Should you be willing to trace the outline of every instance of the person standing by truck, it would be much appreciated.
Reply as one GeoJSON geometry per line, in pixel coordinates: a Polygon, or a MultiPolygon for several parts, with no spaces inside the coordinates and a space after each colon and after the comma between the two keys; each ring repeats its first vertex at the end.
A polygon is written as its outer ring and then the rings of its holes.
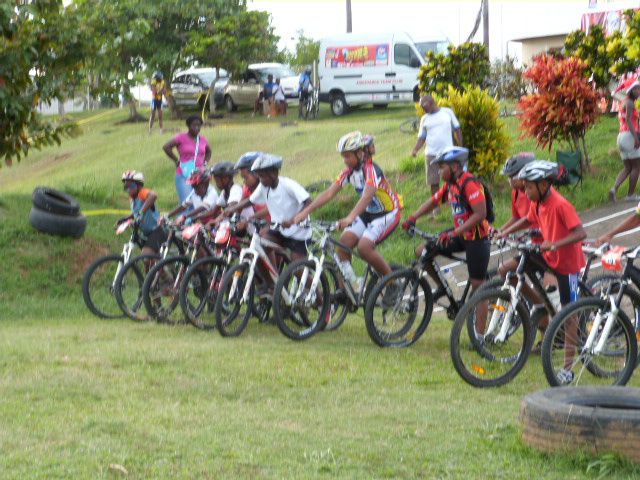
{"type": "MultiPolygon", "coordinates": [[[[425,113],[421,119],[418,135],[418,139],[410,155],[415,157],[422,146],[426,144],[425,152],[427,185],[430,187],[432,195],[438,192],[440,179],[438,167],[433,161],[445,148],[454,146],[454,136],[456,146],[464,146],[459,122],[455,114],[450,108],[438,106],[434,99],[429,93],[420,98],[420,104],[425,113]]],[[[434,209],[434,216],[439,213],[434,209]]]]}

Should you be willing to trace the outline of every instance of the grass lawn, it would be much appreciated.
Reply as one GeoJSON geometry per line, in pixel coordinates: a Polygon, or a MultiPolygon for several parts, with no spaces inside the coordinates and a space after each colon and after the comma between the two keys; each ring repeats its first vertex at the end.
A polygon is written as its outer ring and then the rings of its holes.
{"type": "MultiPolygon", "coordinates": [[[[122,248],[112,231],[114,216],[91,216],[87,232],[81,240],[58,239],[35,233],[26,222],[33,187],[46,184],[75,194],[85,210],[128,207],[119,177],[123,170],[134,168],[144,171],[148,185],[159,193],[161,210],[168,211],[176,200],[172,166],[160,148],[171,135],[184,130],[184,122],[168,121],[163,134],[147,135],[145,124],[118,124],[126,114],[116,110],[94,120],[84,117],[83,136],[35,153],[13,167],[0,169],[0,357],[0,478],[382,478],[523,479],[640,478],[640,468],[610,456],[595,457],[540,454],[521,444],[518,413],[523,395],[546,386],[539,358],[532,358],[520,377],[499,390],[476,390],[463,383],[452,368],[448,346],[450,322],[437,315],[420,341],[408,350],[381,350],[368,339],[361,314],[353,314],[337,332],[321,334],[304,343],[289,342],[273,326],[251,323],[242,338],[226,339],[188,327],[98,320],[85,311],[80,292],[81,275],[95,257],[122,248]]],[[[285,126],[241,113],[206,126],[203,131],[212,145],[214,161],[237,158],[244,151],[257,148],[282,154],[285,160],[284,174],[305,183],[335,178],[342,165],[334,145],[341,134],[357,128],[376,135],[379,161],[412,210],[426,198],[423,166],[400,172],[416,139],[399,132],[399,123],[413,114],[412,107],[392,107],[383,112],[363,109],[336,120],[323,109],[320,121],[285,126]]],[[[569,193],[581,210],[602,203],[620,165],[615,152],[616,120],[606,118],[588,136],[594,167],[583,188],[569,193]]],[[[394,261],[407,262],[415,244],[399,231],[382,248],[394,261]]],[[[500,222],[508,217],[506,181],[494,186],[500,222]]],[[[506,119],[514,136],[514,150],[533,150],[532,142],[517,139],[517,119],[506,119]]],[[[347,209],[353,198],[345,193],[337,205],[322,212],[332,219],[347,209]]],[[[444,212],[438,220],[422,226],[436,232],[451,222],[444,212]]],[[[640,386],[637,374],[629,385],[640,386]]]]}

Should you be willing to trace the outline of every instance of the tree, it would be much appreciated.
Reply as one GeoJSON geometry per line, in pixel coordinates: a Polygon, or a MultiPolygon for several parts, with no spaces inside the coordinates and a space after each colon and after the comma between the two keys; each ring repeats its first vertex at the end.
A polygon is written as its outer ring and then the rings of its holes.
{"type": "Polygon", "coordinates": [[[534,57],[533,64],[524,74],[525,78],[531,81],[535,88],[535,93],[521,98],[519,108],[523,113],[521,117],[521,127],[525,133],[535,138],[540,147],[551,149],[554,142],[561,141],[566,142],[573,150],[582,152],[583,171],[589,168],[589,159],[585,141],[586,131],[595,124],[600,112],[598,105],[599,94],[585,76],[586,64],[576,57],[560,58],[545,54],[534,57]]]}
{"type": "Polygon", "coordinates": [[[318,59],[319,55],[320,42],[312,39],[312,38],[305,36],[304,31],[301,29],[297,31],[298,39],[295,48],[295,52],[289,56],[288,61],[291,65],[300,67],[313,64],[318,59]]]}
{"type": "Polygon", "coordinates": [[[0,157],[7,165],[27,154],[30,149],[61,142],[61,138],[77,132],[77,125],[73,123],[55,124],[45,119],[35,110],[40,102],[49,103],[55,100],[63,100],[65,87],[82,67],[84,55],[84,35],[73,5],[64,7],[61,0],[43,0],[35,2],[16,1],[12,2],[2,2],[0,6],[0,157]]]}
{"type": "Polygon", "coordinates": [[[187,55],[199,62],[223,67],[233,75],[237,76],[243,72],[250,62],[272,61],[279,58],[279,52],[277,46],[279,37],[274,34],[269,13],[262,11],[243,11],[236,15],[229,15],[222,17],[216,21],[209,18],[200,29],[194,30],[189,35],[190,41],[188,46],[185,50],[187,55]]]}
{"type": "Polygon", "coordinates": [[[637,71],[640,67],[640,11],[628,10],[624,12],[627,28],[625,34],[610,38],[607,48],[608,55],[614,59],[614,63],[610,70],[614,74],[620,76],[637,71]]]}

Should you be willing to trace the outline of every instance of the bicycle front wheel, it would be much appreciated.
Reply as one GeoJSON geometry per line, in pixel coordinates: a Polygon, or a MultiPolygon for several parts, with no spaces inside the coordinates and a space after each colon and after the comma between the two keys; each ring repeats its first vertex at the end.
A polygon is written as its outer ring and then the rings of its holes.
{"type": "Polygon", "coordinates": [[[214,314],[217,328],[222,336],[239,336],[245,329],[252,314],[252,310],[254,290],[254,285],[252,280],[247,296],[245,293],[249,279],[249,265],[246,263],[241,263],[229,269],[223,277],[217,297],[215,305],[214,314]]]}
{"type": "Polygon", "coordinates": [[[325,327],[331,306],[329,286],[324,271],[320,276],[318,285],[312,290],[312,280],[316,272],[316,265],[312,260],[302,259],[290,264],[282,271],[275,286],[273,308],[278,327],[283,334],[293,340],[303,340],[307,339],[325,327]]]}
{"type": "Polygon", "coordinates": [[[83,296],[84,301],[89,310],[95,315],[104,319],[109,319],[122,318],[125,316],[123,312],[119,307],[115,298],[115,283],[117,275],[123,265],[123,259],[122,255],[114,254],[99,258],[91,264],[85,273],[82,286],[83,296]]]}
{"type": "Polygon", "coordinates": [[[344,290],[344,285],[341,286],[340,276],[337,271],[337,267],[333,264],[330,263],[325,265],[325,272],[328,284],[328,290],[330,293],[330,299],[331,303],[330,308],[330,314],[326,325],[324,328],[325,331],[333,331],[339,328],[344,322],[348,313],[346,294],[344,290]]]}
{"type": "Polygon", "coordinates": [[[417,341],[428,327],[433,311],[433,300],[431,290],[426,280],[421,280],[413,269],[405,269],[392,272],[381,279],[368,295],[365,307],[365,322],[369,336],[375,344],[381,347],[408,347],[417,341]]]}
{"type": "Polygon", "coordinates": [[[462,379],[471,385],[481,388],[502,386],[511,381],[523,368],[527,360],[535,338],[535,329],[531,324],[527,310],[522,302],[518,302],[514,310],[511,305],[511,295],[509,290],[493,289],[474,294],[464,305],[455,318],[450,339],[450,350],[454,367],[462,379]]]}
{"type": "Polygon", "coordinates": [[[142,295],[146,310],[151,317],[162,323],[169,323],[174,324],[183,321],[183,317],[179,311],[175,312],[179,302],[179,293],[180,287],[189,264],[189,259],[185,256],[178,256],[164,259],[151,268],[145,279],[142,290],[142,295]]]}
{"type": "Polygon", "coordinates": [[[217,296],[226,268],[226,262],[218,257],[206,257],[195,262],[186,270],[179,294],[180,305],[183,313],[191,324],[200,329],[207,330],[215,328],[215,319],[213,313],[217,296]]]}
{"type": "Polygon", "coordinates": [[[625,385],[633,373],[637,360],[637,342],[634,329],[625,312],[621,310],[610,319],[611,312],[608,300],[599,298],[585,298],[571,304],[561,310],[554,318],[546,331],[541,350],[543,369],[548,382],[552,386],[573,385],[594,386],[615,385],[625,385]],[[609,319],[613,322],[607,335],[605,325],[609,319]]]}
{"type": "Polygon", "coordinates": [[[143,303],[142,294],[142,287],[147,273],[148,267],[156,263],[161,258],[159,254],[143,254],[132,259],[122,267],[116,279],[115,293],[115,297],[119,306],[126,315],[131,319],[135,321],[143,321],[149,318],[140,312],[143,303]]]}

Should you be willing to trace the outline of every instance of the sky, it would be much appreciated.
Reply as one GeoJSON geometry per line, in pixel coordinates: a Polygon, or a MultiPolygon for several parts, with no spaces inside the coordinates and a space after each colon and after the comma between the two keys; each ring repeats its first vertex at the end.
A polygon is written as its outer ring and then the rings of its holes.
{"type": "MultiPolygon", "coordinates": [[[[439,1],[433,0],[352,0],[352,16],[353,32],[406,31],[416,42],[423,37],[444,36],[455,44],[464,42],[472,30],[481,2],[480,0],[439,1]]],[[[521,52],[520,45],[509,41],[510,39],[550,34],[566,33],[580,28],[581,15],[589,11],[589,0],[540,0],[536,1],[504,0],[489,0],[490,54],[492,58],[502,58],[507,54],[519,57],[521,52]]],[[[316,39],[346,31],[346,0],[250,0],[248,8],[268,11],[271,15],[276,34],[281,37],[280,47],[294,50],[298,30],[303,29],[306,36],[316,39]]],[[[597,0],[599,8],[610,8],[616,5],[627,6],[630,2],[640,6],[640,1],[597,0]]],[[[482,24],[475,37],[475,41],[482,41],[482,24]]]]}

